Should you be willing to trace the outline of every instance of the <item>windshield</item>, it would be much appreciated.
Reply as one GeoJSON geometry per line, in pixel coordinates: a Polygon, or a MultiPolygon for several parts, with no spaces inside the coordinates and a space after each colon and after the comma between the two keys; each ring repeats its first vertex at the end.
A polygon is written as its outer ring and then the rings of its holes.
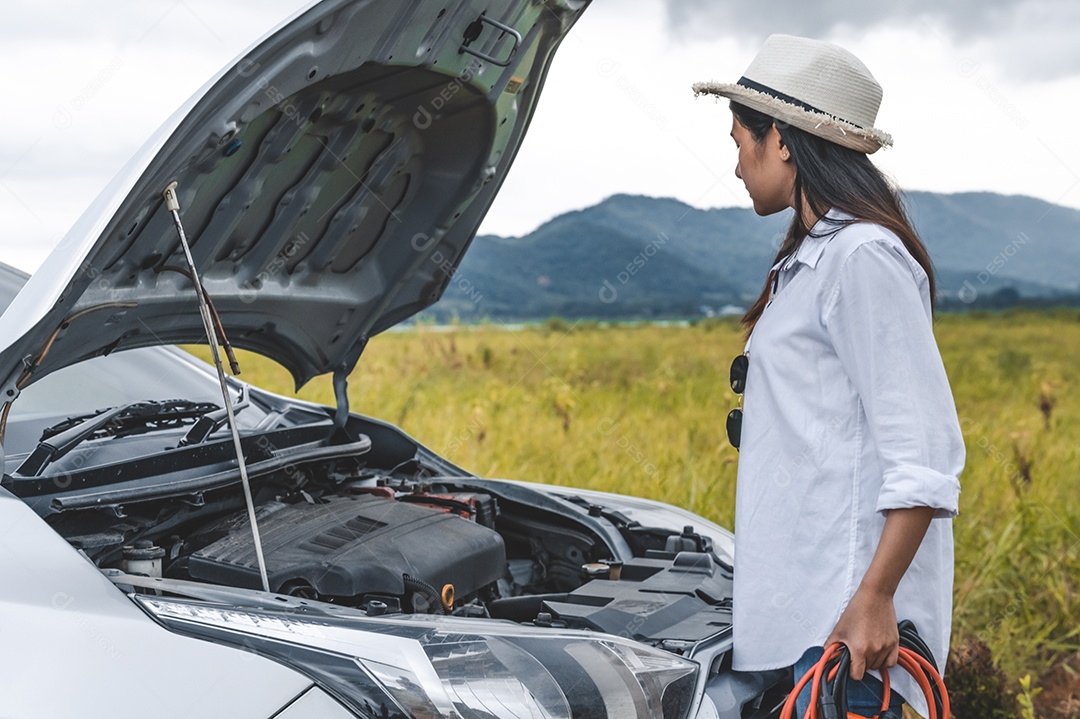
{"type": "MultiPolygon", "coordinates": [[[[4,438],[4,449],[7,456],[27,452],[37,445],[43,429],[59,420],[148,399],[189,399],[193,402],[221,403],[221,392],[214,378],[203,373],[199,362],[185,352],[175,348],[153,347],[108,355],[57,370],[28,386],[12,405],[4,438]]],[[[29,274],[0,262],[0,314],[6,309],[29,278],[29,274]]]]}
{"type": "Polygon", "coordinates": [[[59,420],[143,400],[181,399],[221,404],[221,395],[217,382],[185,357],[183,352],[174,348],[153,347],[131,350],[93,359],[55,371],[26,388],[12,405],[4,442],[6,454],[10,456],[30,452],[40,439],[42,430],[59,420]]]}
{"type": "Polygon", "coordinates": [[[221,397],[217,383],[179,356],[181,351],[161,348],[146,348],[120,352],[110,356],[94,358],[53,372],[24,389],[12,406],[10,420],[17,421],[35,418],[88,414],[98,410],[142,400],[184,399],[220,403],[221,397]]]}
{"type": "MultiPolygon", "coordinates": [[[[196,402],[221,403],[221,395],[217,382],[202,370],[199,362],[182,351],[172,347],[150,347],[121,352],[88,360],[56,371],[38,380],[24,390],[12,405],[5,433],[4,450],[8,456],[28,453],[37,445],[43,429],[59,420],[143,400],[187,399],[196,402]]],[[[0,262],[0,314],[8,306],[29,276],[24,273],[0,262]]]]}

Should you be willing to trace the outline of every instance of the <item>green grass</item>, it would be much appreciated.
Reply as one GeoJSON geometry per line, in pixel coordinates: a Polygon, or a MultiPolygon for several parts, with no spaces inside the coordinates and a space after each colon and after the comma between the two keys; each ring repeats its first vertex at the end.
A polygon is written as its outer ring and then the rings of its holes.
{"type": "MultiPolygon", "coordinates": [[[[727,366],[742,347],[741,331],[733,322],[713,321],[693,327],[621,326],[605,328],[556,322],[517,331],[485,326],[444,332],[423,328],[374,338],[349,382],[352,410],[397,424],[427,446],[479,475],[579,486],[654,498],[683,506],[727,526],[732,526],[737,453],[727,444],[723,419],[736,400],[726,385],[727,366]]],[[[1080,452],[1076,443],[1080,433],[1080,313],[1064,312],[940,316],[936,333],[950,377],[968,449],[960,516],[955,520],[956,560],[954,643],[973,636],[986,641],[1010,679],[1039,674],[1064,655],[1080,649],[1080,617],[1075,585],[1080,576],[1080,452]]],[[[284,394],[292,394],[288,373],[268,360],[242,355],[243,379],[284,394]]],[[[298,393],[301,398],[333,404],[329,380],[318,378],[298,393]]]]}

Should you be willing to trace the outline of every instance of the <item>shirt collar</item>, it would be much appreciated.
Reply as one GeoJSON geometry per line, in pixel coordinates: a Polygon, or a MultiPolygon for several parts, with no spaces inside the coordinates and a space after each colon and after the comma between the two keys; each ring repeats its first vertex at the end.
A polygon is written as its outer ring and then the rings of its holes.
{"type": "MultiPolygon", "coordinates": [[[[855,220],[854,216],[840,210],[832,208],[815,223],[808,236],[804,238],[791,260],[815,268],[827,244],[844,225],[839,223],[855,220]]],[[[784,266],[790,266],[789,262],[784,266]]]]}

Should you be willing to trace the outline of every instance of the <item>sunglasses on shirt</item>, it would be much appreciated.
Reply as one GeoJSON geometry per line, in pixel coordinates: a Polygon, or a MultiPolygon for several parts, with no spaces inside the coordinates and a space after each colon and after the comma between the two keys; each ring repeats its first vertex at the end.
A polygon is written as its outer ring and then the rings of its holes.
{"type": "MultiPolygon", "coordinates": [[[[733,447],[739,450],[741,442],[743,411],[742,406],[749,364],[749,357],[745,352],[733,359],[730,369],[729,380],[731,388],[739,397],[739,406],[729,412],[726,422],[726,428],[729,441],[733,447]]],[[[770,290],[767,308],[779,291],[780,269],[779,264],[770,271],[767,281],[770,290]]],[[[785,269],[791,264],[789,255],[789,260],[785,269]]]]}
{"type": "Polygon", "coordinates": [[[743,415],[742,400],[745,389],[749,360],[747,355],[743,354],[735,357],[730,367],[729,380],[731,388],[739,397],[739,406],[731,410],[727,416],[726,427],[728,438],[732,446],[738,450],[740,447],[743,415]]]}

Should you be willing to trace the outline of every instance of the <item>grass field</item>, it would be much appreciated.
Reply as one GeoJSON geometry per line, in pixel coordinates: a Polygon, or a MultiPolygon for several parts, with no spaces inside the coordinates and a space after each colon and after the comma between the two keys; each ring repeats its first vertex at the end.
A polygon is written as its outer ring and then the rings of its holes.
{"type": "MultiPolygon", "coordinates": [[[[712,321],[691,327],[627,326],[607,327],[550,320],[543,326],[512,330],[493,325],[441,331],[424,327],[374,338],[349,383],[352,410],[395,423],[429,447],[477,474],[579,486],[655,498],[683,506],[725,525],[732,526],[737,454],[726,442],[723,421],[735,399],[726,385],[727,366],[741,350],[741,332],[733,322],[712,321]]],[[[1076,586],[1080,573],[1080,312],[940,316],[936,332],[952,384],[968,450],[959,518],[955,519],[956,555],[954,646],[972,637],[984,640],[1012,683],[1027,673],[1037,676],[1080,648],[1080,609],[1076,586]]],[[[291,395],[291,378],[272,362],[243,355],[243,379],[291,395]]],[[[320,378],[298,393],[302,398],[333,404],[329,380],[320,378]]]]}

